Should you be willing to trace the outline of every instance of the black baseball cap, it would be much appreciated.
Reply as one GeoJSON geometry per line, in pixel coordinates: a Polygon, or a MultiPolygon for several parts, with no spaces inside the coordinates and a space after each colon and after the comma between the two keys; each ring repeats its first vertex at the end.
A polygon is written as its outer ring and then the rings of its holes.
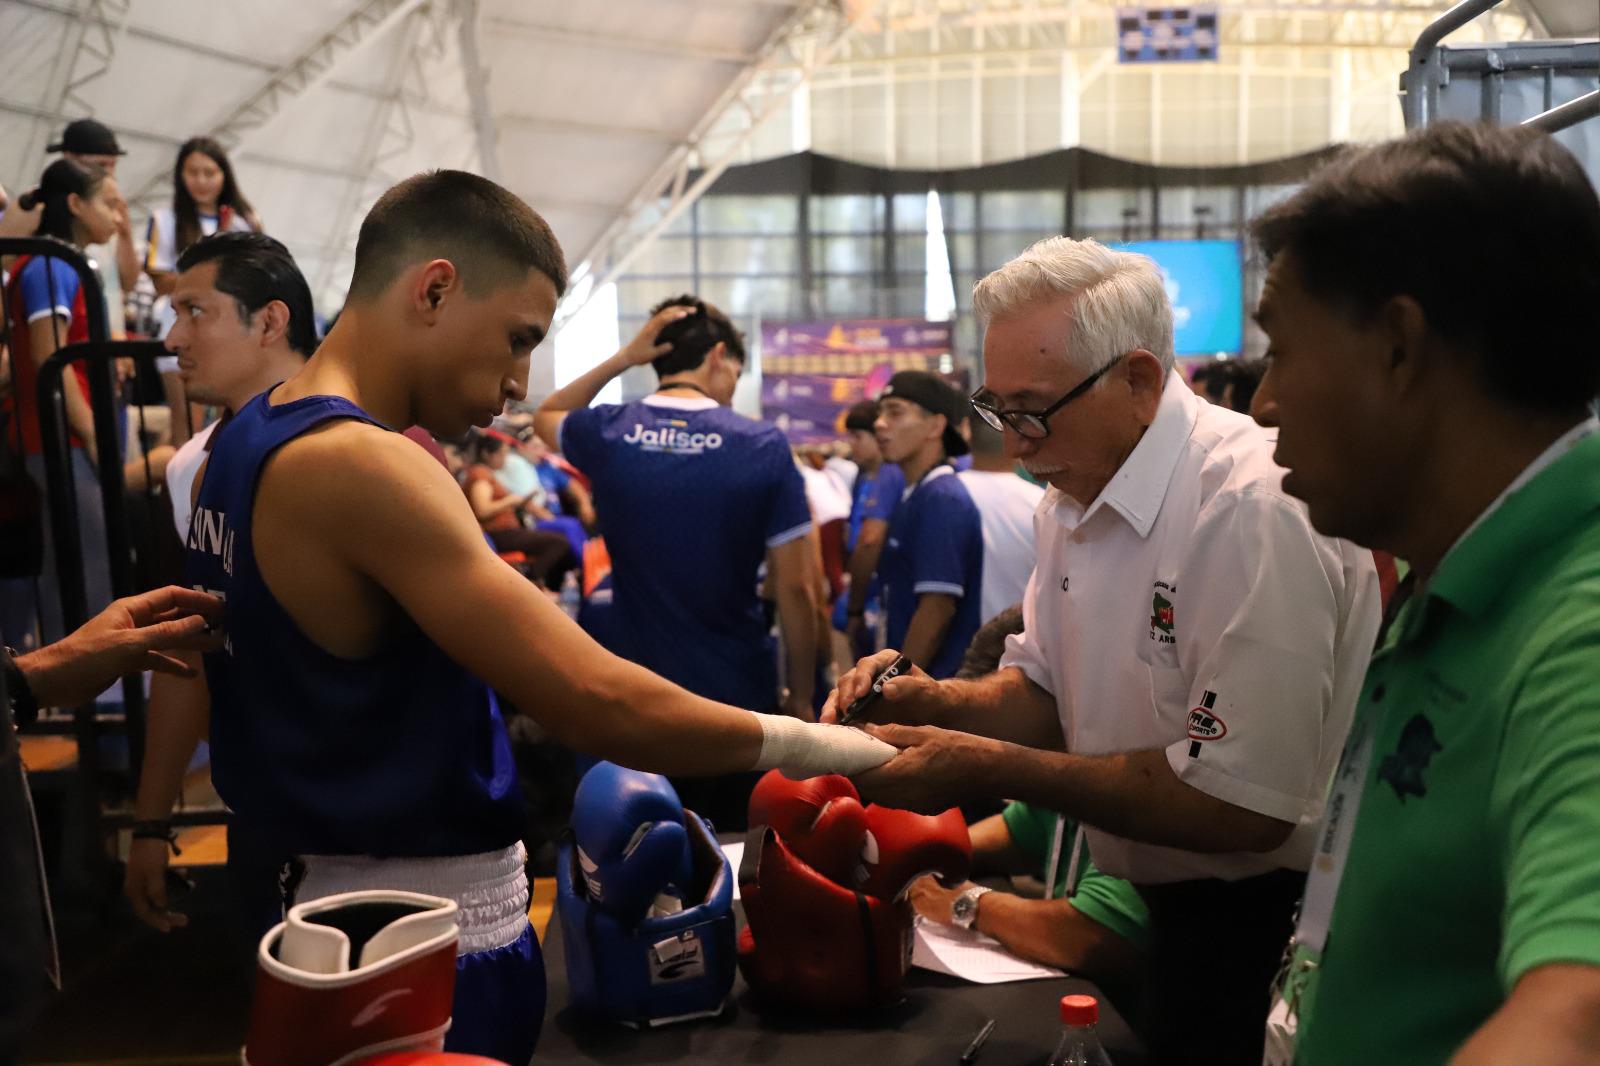
{"type": "Polygon", "coordinates": [[[896,373],[879,396],[880,401],[893,397],[910,400],[931,413],[944,415],[948,421],[943,436],[943,443],[946,455],[953,457],[967,454],[971,448],[959,429],[966,416],[967,402],[961,394],[936,375],[927,371],[909,370],[896,373]]]}
{"type": "Polygon", "coordinates": [[[65,152],[81,155],[120,155],[127,154],[125,150],[121,149],[112,130],[101,122],[91,118],[82,118],[68,124],[60,140],[48,146],[46,150],[52,153],[65,152]]]}
{"type": "Polygon", "coordinates": [[[863,400],[854,405],[848,410],[845,421],[845,430],[850,431],[864,431],[869,433],[873,432],[878,413],[878,403],[873,400],[863,400]]]}

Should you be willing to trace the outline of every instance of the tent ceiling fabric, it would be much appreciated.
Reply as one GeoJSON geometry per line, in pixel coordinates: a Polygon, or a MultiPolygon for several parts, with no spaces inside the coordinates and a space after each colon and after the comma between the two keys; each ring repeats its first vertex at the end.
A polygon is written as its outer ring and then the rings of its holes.
{"type": "MultiPolygon", "coordinates": [[[[477,30],[503,181],[547,217],[574,265],[800,4],[798,0],[606,0],[605,4],[551,0],[479,0],[477,30]]],[[[69,119],[91,113],[116,131],[129,154],[120,164],[119,183],[130,192],[159,177],[153,196],[134,211],[136,224],[170,196],[170,174],[177,145],[190,136],[207,132],[370,0],[325,0],[267,5],[245,0],[0,0],[0,180],[15,192],[33,182],[47,160],[43,150],[69,119]]],[[[459,35],[459,0],[424,0],[338,52],[324,77],[280,104],[232,153],[240,181],[271,233],[289,245],[311,281],[320,307],[331,312],[342,301],[360,217],[384,187],[430,166],[483,170],[459,35]]]]}
{"type": "MultiPolygon", "coordinates": [[[[134,220],[167,198],[175,148],[190,135],[210,132],[299,64],[307,73],[259,111],[232,151],[241,182],[272,233],[286,242],[308,274],[320,307],[331,312],[343,299],[359,218],[387,184],[430,166],[498,170],[504,182],[547,216],[575,267],[798,12],[826,2],[850,10],[862,0],[492,0],[324,0],[265,4],[251,0],[0,0],[0,180],[14,187],[31,185],[45,162],[45,147],[69,119],[92,114],[115,129],[128,151],[118,180],[126,190],[152,189],[134,220]],[[462,39],[462,19],[473,18],[488,88],[476,100],[462,39]],[[492,119],[498,168],[485,166],[476,113],[492,119]]],[[[1020,17],[1018,0],[878,0],[886,14],[934,11],[937,19],[1020,17]]],[[[1507,0],[1536,16],[1550,34],[1594,32],[1596,0],[1507,0]]],[[[1370,0],[1375,8],[1413,6],[1417,0],[1370,0]]],[[[1324,0],[1289,0],[1314,11],[1324,0]]],[[[1367,0],[1325,0],[1341,9],[1367,0]]]]}

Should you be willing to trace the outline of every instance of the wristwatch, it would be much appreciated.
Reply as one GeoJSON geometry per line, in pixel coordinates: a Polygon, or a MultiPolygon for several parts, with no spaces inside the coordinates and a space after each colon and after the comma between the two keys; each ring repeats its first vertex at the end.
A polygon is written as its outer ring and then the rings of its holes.
{"type": "Polygon", "coordinates": [[[952,902],[952,925],[963,930],[972,929],[977,918],[979,898],[993,890],[981,885],[972,885],[967,888],[952,902]]]}

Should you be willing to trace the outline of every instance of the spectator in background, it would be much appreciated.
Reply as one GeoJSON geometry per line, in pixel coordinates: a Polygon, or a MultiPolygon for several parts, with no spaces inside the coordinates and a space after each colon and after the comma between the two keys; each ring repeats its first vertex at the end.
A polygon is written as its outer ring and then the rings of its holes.
{"type": "Polygon", "coordinates": [[[951,466],[950,457],[968,454],[969,446],[958,428],[967,409],[964,398],[935,374],[913,370],[896,373],[881,395],[875,429],[884,459],[899,465],[907,487],[891,519],[879,565],[887,612],[886,639],[935,679],[952,677],[979,626],[984,554],[981,519],[971,496],[951,466]]]}
{"type": "Polygon", "coordinates": [[[466,469],[464,488],[474,513],[497,552],[504,554],[519,553],[526,558],[521,565],[530,576],[551,589],[559,589],[564,576],[578,564],[578,557],[564,536],[525,527],[520,514],[531,503],[530,494],[513,495],[496,476],[506,463],[508,454],[506,438],[495,431],[479,434],[474,442],[475,462],[466,469]]]}
{"type": "Polygon", "coordinates": [[[879,413],[877,400],[863,400],[847,412],[846,425],[852,457],[859,470],[854,483],[847,541],[848,561],[848,595],[835,613],[834,625],[844,631],[854,654],[865,655],[877,650],[877,633],[868,620],[880,611],[881,581],[876,571],[891,517],[906,486],[899,464],[885,461],[874,428],[879,413]]]}
{"type": "Polygon", "coordinates": [[[1221,399],[1221,404],[1236,412],[1248,414],[1251,410],[1252,401],[1266,370],[1265,359],[1234,360],[1226,364],[1223,393],[1221,399]]]}
{"type": "Polygon", "coordinates": [[[1034,513],[1044,495],[1044,488],[1021,477],[1005,453],[1002,435],[984,423],[974,423],[971,434],[973,467],[957,475],[977,508],[981,523],[983,543],[983,575],[980,600],[980,620],[987,622],[1009,606],[1021,602],[1035,564],[1034,513]]]}
{"type": "MultiPolygon", "coordinates": [[[[226,233],[202,239],[181,255],[173,302],[178,317],[164,343],[177,356],[186,387],[197,401],[236,412],[256,395],[299,372],[316,347],[312,299],[306,281],[286,249],[275,239],[256,233],[226,233]]],[[[163,931],[185,923],[184,916],[167,910],[166,885],[171,812],[199,741],[207,735],[211,700],[204,676],[176,677],[159,674],[151,678],[145,747],[135,806],[136,823],[125,870],[124,890],[138,918],[163,931]]],[[[188,440],[167,465],[167,484],[172,526],[181,544],[188,540],[194,487],[201,479],[218,421],[188,440]]],[[[240,899],[253,901],[262,888],[276,883],[270,871],[255,870],[249,843],[230,831],[229,870],[240,899]]],[[[271,899],[246,907],[270,909],[271,899]]],[[[198,655],[187,660],[198,669],[198,655]]]]}
{"type": "MultiPolygon", "coordinates": [[[[126,320],[124,292],[134,287],[140,275],[140,260],[131,229],[128,205],[119,195],[117,199],[117,228],[111,240],[86,246],[85,252],[98,267],[107,314],[107,320],[111,339],[125,338],[126,320]]],[[[115,178],[120,158],[126,154],[109,128],[91,117],[74,121],[66,127],[60,140],[48,146],[48,151],[61,153],[64,158],[83,164],[97,166],[115,178]]]]}
{"type": "MultiPolygon", "coordinates": [[[[535,414],[536,431],[590,478],[612,562],[614,599],[609,621],[616,652],[703,696],[752,710],[812,719],[818,639],[817,544],[803,481],[786,439],[778,427],[746,418],[728,409],[745,359],[743,339],[723,311],[691,296],[681,296],[661,303],[639,334],[619,352],[547,399],[535,414]],[[661,382],[656,393],[632,404],[589,406],[604,385],[631,367],[652,363],[661,382]],[[757,590],[757,576],[764,560],[783,636],[787,691],[780,692],[774,644],[757,590]]],[[[727,830],[744,826],[753,775],[734,775],[723,779],[675,781],[685,804],[727,830]]]]}
{"type": "Polygon", "coordinates": [[[499,474],[503,483],[515,493],[526,493],[530,499],[529,513],[536,529],[559,534],[567,539],[577,557],[582,560],[589,529],[595,528],[597,520],[588,491],[580,481],[574,478],[552,460],[549,449],[530,426],[522,429],[514,439],[516,444],[508,451],[506,464],[499,474]],[[515,467],[517,481],[510,480],[515,467]]]}
{"type": "Polygon", "coordinates": [[[804,481],[807,500],[818,535],[820,550],[820,564],[827,583],[827,600],[823,607],[828,610],[843,590],[846,535],[851,503],[848,485],[842,485],[836,472],[826,467],[823,453],[815,447],[798,449],[796,463],[804,481]]]}
{"type": "MultiPolygon", "coordinates": [[[[60,347],[89,340],[89,323],[79,276],[59,261],[48,257],[19,256],[12,262],[7,312],[11,337],[12,403],[26,469],[42,495],[46,481],[36,386],[38,370],[60,347]]],[[[79,361],[61,378],[70,438],[88,611],[95,614],[111,602],[111,583],[102,506],[95,467],[98,445],[116,449],[117,441],[97,442],[90,406],[87,368],[79,361]]],[[[36,194],[44,206],[38,233],[82,248],[109,240],[117,232],[120,195],[115,180],[99,168],[61,158],[46,168],[36,194]]],[[[43,551],[36,609],[44,642],[58,640],[64,633],[48,514],[44,511],[43,551]]],[[[15,631],[34,597],[32,583],[23,581],[7,593],[6,642],[31,647],[32,633],[15,631]]]]}
{"type": "Polygon", "coordinates": [[[201,136],[184,141],[177,154],[173,175],[173,207],[157,209],[151,216],[147,237],[148,246],[145,267],[161,295],[169,295],[175,284],[178,258],[195,242],[216,232],[261,231],[260,219],[239,187],[225,149],[215,139],[201,136]]]}
{"type": "MultiPolygon", "coordinates": [[[[175,284],[178,258],[199,239],[217,232],[261,231],[260,220],[239,187],[230,161],[222,145],[210,137],[189,138],[178,150],[173,170],[173,207],[156,209],[149,220],[145,269],[161,299],[156,309],[158,329],[163,338],[172,321],[172,312],[167,300],[175,284]]],[[[180,445],[191,435],[197,420],[190,411],[173,359],[157,360],[171,414],[173,443],[180,445]]]]}

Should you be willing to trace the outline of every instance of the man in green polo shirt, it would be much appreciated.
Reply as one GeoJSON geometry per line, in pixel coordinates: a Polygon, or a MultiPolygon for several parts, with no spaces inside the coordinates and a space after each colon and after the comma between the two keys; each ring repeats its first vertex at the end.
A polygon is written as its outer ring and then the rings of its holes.
{"type": "Polygon", "coordinates": [[[1546,135],[1525,129],[1443,124],[1342,157],[1254,224],[1270,266],[1258,316],[1272,344],[1261,419],[1280,428],[1275,459],[1289,470],[1283,488],[1306,501],[1315,528],[1409,560],[1414,591],[1380,639],[1327,807],[1293,949],[1268,1030],[1268,1062],[1339,1064],[1516,1063],[1520,1066],[1600,1061],[1600,438],[1589,404],[1600,389],[1600,199],[1574,157],[1546,135]]]}

